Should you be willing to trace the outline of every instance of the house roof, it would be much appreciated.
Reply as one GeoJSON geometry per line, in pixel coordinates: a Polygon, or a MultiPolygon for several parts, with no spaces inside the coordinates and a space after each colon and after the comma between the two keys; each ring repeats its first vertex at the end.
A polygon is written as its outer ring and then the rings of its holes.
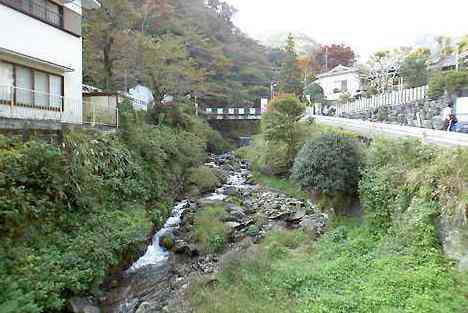
{"type": "MultiPolygon", "coordinates": [[[[452,54],[446,56],[442,56],[437,59],[433,61],[432,66],[434,68],[443,68],[452,67],[456,66],[457,62],[457,56],[458,55],[452,54]]],[[[464,52],[459,55],[459,58],[464,59],[468,58],[468,52],[464,52]]]]}
{"type": "Polygon", "coordinates": [[[338,76],[344,74],[353,73],[357,73],[358,70],[356,68],[344,66],[345,65],[339,65],[327,72],[317,75],[317,79],[334,76],[338,76]]]}

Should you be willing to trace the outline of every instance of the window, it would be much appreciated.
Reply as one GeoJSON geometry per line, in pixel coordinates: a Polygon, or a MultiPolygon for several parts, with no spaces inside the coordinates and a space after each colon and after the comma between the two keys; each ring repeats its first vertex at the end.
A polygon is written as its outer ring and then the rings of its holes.
{"type": "Polygon", "coordinates": [[[16,103],[22,105],[33,105],[33,72],[29,68],[18,66],[16,66],[16,103]]]}
{"type": "Polygon", "coordinates": [[[0,0],[0,3],[3,3],[13,8],[23,12],[33,17],[43,21],[50,24],[63,28],[64,25],[63,20],[63,7],[55,3],[48,0],[0,0]]]}
{"type": "Polygon", "coordinates": [[[49,75],[49,84],[50,102],[50,106],[56,107],[59,108],[62,106],[63,101],[62,92],[63,88],[62,83],[62,77],[57,76],[53,75],[49,75]]]}
{"type": "Polygon", "coordinates": [[[60,9],[60,7],[56,4],[49,1],[47,2],[46,11],[46,20],[51,23],[58,26],[62,26],[62,17],[60,9]]]}
{"type": "Polygon", "coordinates": [[[13,92],[12,86],[14,85],[13,66],[12,64],[5,63],[0,61],[0,103],[5,103],[7,100],[8,102],[12,100],[12,90],[13,92]]]}
{"type": "Polygon", "coordinates": [[[240,112],[237,114],[241,115],[245,114],[245,109],[243,108],[239,108],[238,112],[240,112]]]}
{"type": "Polygon", "coordinates": [[[63,77],[32,69],[27,67],[11,64],[4,62],[0,62],[0,100],[6,100],[11,101],[15,99],[16,105],[47,107],[52,107],[57,109],[61,109],[63,104],[63,77]]]}
{"type": "Polygon", "coordinates": [[[251,115],[255,115],[256,113],[256,109],[254,108],[250,108],[250,113],[251,115]]]}
{"type": "Polygon", "coordinates": [[[223,114],[224,112],[223,108],[218,108],[217,110],[217,114],[223,114]]]}
{"type": "Polygon", "coordinates": [[[341,83],[341,91],[344,92],[348,91],[348,84],[347,80],[342,80],[341,83]]]}
{"type": "Polygon", "coordinates": [[[34,71],[34,104],[37,106],[48,106],[49,104],[49,97],[48,93],[49,89],[48,75],[42,72],[36,71],[34,71]]]}

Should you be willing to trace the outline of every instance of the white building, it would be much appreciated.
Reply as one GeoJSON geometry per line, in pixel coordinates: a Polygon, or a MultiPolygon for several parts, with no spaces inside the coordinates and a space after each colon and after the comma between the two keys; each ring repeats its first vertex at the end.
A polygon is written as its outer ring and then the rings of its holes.
{"type": "Polygon", "coordinates": [[[341,95],[348,93],[352,96],[355,96],[361,88],[361,81],[359,76],[358,69],[344,66],[338,65],[330,71],[317,76],[317,80],[314,82],[322,87],[326,100],[330,100],[335,101],[339,99],[341,95]]]}
{"type": "Polygon", "coordinates": [[[82,123],[82,53],[81,20],[82,8],[92,9],[100,6],[98,0],[0,0],[0,117],[10,118],[52,120],[70,123],[82,123]]]}
{"type": "Polygon", "coordinates": [[[142,110],[147,111],[149,106],[154,102],[153,94],[151,90],[147,87],[142,85],[139,83],[138,85],[133,88],[129,90],[129,95],[134,99],[139,100],[137,101],[132,101],[133,105],[136,110],[142,110]]]}

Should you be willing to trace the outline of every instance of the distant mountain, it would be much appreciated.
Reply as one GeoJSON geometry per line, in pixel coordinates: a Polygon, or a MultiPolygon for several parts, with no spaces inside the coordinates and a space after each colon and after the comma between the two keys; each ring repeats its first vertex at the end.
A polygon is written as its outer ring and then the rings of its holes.
{"type": "MultiPolygon", "coordinates": [[[[309,53],[321,45],[315,40],[306,34],[300,33],[293,33],[296,43],[297,47],[297,54],[302,55],[311,54],[309,53]]],[[[285,47],[289,33],[285,32],[286,33],[267,34],[269,35],[260,36],[259,39],[262,44],[268,47],[275,48],[281,48],[285,47]]]]}

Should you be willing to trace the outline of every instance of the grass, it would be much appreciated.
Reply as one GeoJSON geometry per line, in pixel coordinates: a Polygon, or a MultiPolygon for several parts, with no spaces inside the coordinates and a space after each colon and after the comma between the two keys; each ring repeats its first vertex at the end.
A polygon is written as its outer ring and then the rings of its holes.
{"type": "Polygon", "coordinates": [[[291,197],[299,199],[308,199],[308,194],[302,190],[300,186],[294,182],[292,180],[278,177],[264,175],[255,171],[254,176],[255,181],[269,188],[280,191],[286,194],[291,197]]]}
{"type": "Polygon", "coordinates": [[[221,220],[226,213],[224,206],[209,206],[200,209],[196,214],[194,226],[195,232],[195,237],[197,242],[200,246],[202,251],[206,253],[215,253],[222,252],[224,249],[228,234],[228,230],[224,223],[221,220]]]}
{"type": "Polygon", "coordinates": [[[377,312],[434,313],[464,313],[467,306],[466,293],[466,281],[449,269],[442,259],[434,256],[423,261],[410,254],[387,254],[379,252],[383,246],[391,244],[392,238],[378,239],[371,234],[368,228],[351,219],[343,219],[344,223],[334,226],[332,230],[317,243],[313,243],[300,231],[289,231],[270,234],[260,246],[258,254],[255,258],[244,258],[240,263],[228,266],[218,276],[218,284],[208,287],[201,283],[192,289],[191,300],[196,312],[203,313],[283,313],[287,312],[310,313],[373,313],[377,312]]]}

